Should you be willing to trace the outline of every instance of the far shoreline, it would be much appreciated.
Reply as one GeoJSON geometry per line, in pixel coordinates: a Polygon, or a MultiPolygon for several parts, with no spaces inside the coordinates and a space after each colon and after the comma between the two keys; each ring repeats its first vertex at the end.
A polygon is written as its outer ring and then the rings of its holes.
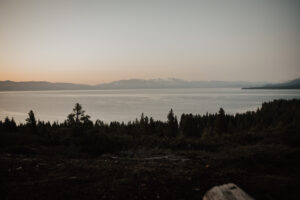
{"type": "Polygon", "coordinates": [[[274,87],[275,88],[271,87],[273,88],[265,87],[252,87],[248,88],[249,87],[245,88],[240,88],[243,90],[300,90],[300,88],[296,87],[298,88],[286,87],[288,88],[274,87]]]}

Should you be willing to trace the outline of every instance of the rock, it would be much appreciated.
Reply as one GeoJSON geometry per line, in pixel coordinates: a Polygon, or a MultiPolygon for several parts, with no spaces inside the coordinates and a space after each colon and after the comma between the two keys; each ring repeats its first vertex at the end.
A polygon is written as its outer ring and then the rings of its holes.
{"type": "Polygon", "coordinates": [[[253,198],[236,185],[232,183],[228,183],[220,186],[216,186],[211,189],[204,194],[203,200],[254,200],[253,198]]]}

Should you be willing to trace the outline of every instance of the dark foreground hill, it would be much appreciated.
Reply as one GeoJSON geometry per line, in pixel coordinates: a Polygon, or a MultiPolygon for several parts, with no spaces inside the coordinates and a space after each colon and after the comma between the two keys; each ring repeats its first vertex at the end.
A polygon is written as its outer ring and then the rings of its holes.
{"type": "Polygon", "coordinates": [[[142,115],[139,120],[125,124],[117,122],[106,124],[99,120],[93,122],[89,120],[89,116],[85,114],[79,104],[75,106],[74,110],[63,123],[36,122],[33,111],[29,113],[26,124],[16,125],[13,120],[6,118],[0,125],[0,193],[1,199],[192,199],[201,199],[205,192],[213,186],[230,182],[234,182],[256,199],[299,199],[300,175],[300,99],[293,100],[277,100],[263,104],[261,108],[255,112],[248,112],[243,114],[227,115],[222,108],[219,113],[202,115],[183,114],[178,121],[171,110],[165,123],[142,115]]]}

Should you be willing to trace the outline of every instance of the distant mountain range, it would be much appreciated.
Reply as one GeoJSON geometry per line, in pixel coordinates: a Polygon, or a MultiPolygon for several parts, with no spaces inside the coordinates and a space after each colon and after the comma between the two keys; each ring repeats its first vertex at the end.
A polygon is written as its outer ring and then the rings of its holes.
{"type": "Polygon", "coordinates": [[[273,84],[266,84],[262,86],[256,87],[246,87],[242,89],[300,89],[300,78],[299,78],[297,79],[296,79],[289,81],[281,83],[273,84]]]}
{"type": "Polygon", "coordinates": [[[42,81],[19,82],[9,81],[0,81],[0,91],[27,91],[50,90],[88,90],[111,89],[147,89],[170,88],[236,88],[259,89],[274,89],[270,86],[276,86],[280,85],[281,88],[277,87],[276,89],[295,88],[299,89],[300,78],[286,83],[276,84],[268,84],[265,82],[255,82],[233,81],[188,81],[172,78],[167,79],[151,79],[147,80],[143,79],[134,79],[114,81],[109,83],[105,83],[96,85],[76,84],[68,83],[54,83],[42,81]],[[297,85],[299,86],[294,87],[294,84],[297,85]],[[265,88],[268,86],[270,88],[265,88]]]}
{"type": "Polygon", "coordinates": [[[174,78],[170,78],[168,79],[152,79],[148,80],[142,79],[133,79],[116,81],[109,83],[97,85],[96,87],[100,89],[148,89],[169,88],[231,88],[252,87],[261,85],[261,83],[246,82],[240,81],[230,81],[232,82],[226,81],[188,81],[174,78]]]}
{"type": "Polygon", "coordinates": [[[65,83],[54,83],[42,81],[34,81],[24,82],[4,81],[0,81],[0,91],[30,91],[49,90],[84,90],[93,89],[93,87],[88,85],[79,84],[65,83]]]}

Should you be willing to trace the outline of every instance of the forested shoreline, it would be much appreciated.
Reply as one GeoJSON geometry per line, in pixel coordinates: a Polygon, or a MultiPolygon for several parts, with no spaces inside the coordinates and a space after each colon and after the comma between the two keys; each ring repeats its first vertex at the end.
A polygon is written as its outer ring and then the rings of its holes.
{"type": "Polygon", "coordinates": [[[140,148],[157,148],[179,150],[189,150],[193,149],[214,150],[221,148],[223,143],[229,141],[233,143],[250,143],[261,138],[260,132],[274,130],[294,129],[298,131],[300,118],[300,99],[284,100],[280,99],[262,104],[261,108],[254,111],[234,115],[226,114],[223,108],[220,108],[219,112],[214,114],[207,113],[204,115],[182,114],[179,121],[171,109],[167,116],[167,121],[159,121],[155,120],[151,117],[146,116],[142,113],[140,118],[126,123],[115,122],[105,123],[101,120],[91,121],[90,116],[86,114],[81,105],[77,103],[72,112],[63,123],[53,122],[53,123],[36,120],[33,110],[29,112],[25,124],[21,124],[17,125],[13,119],[6,117],[4,121],[0,121],[1,141],[1,149],[8,150],[14,146],[30,145],[61,146],[85,153],[95,156],[110,152],[115,152],[125,150],[132,150],[140,148]]]}

